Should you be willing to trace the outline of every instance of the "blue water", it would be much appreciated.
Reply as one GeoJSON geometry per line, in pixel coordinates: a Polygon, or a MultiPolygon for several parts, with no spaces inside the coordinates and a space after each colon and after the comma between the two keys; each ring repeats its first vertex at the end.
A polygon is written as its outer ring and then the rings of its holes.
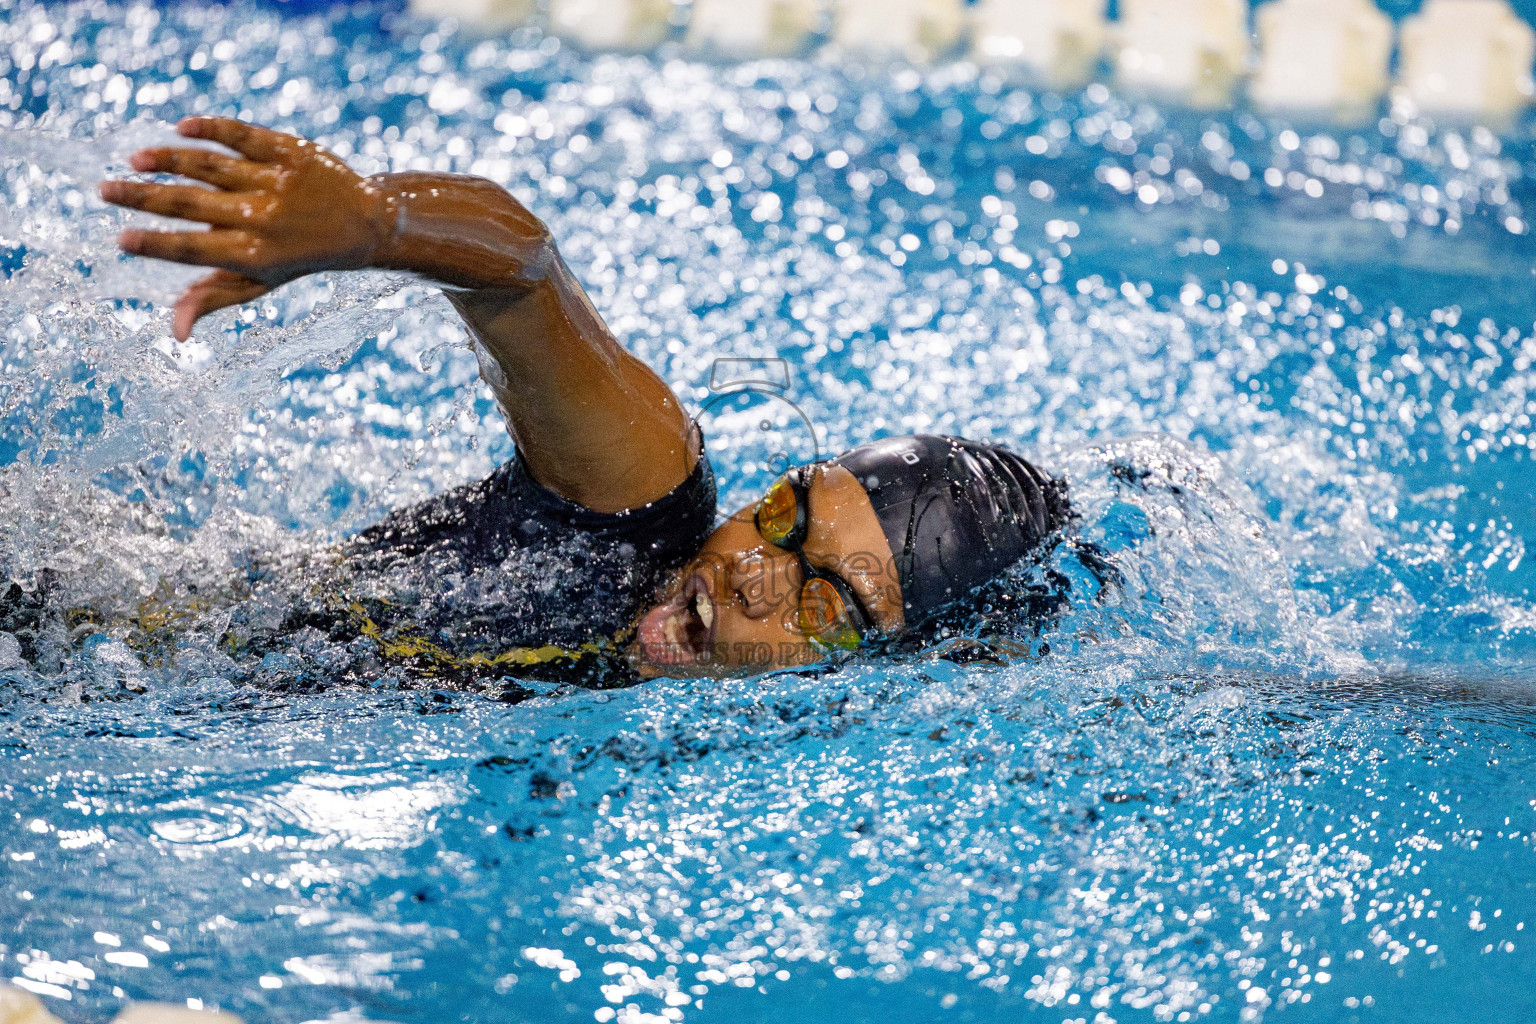
{"type": "Polygon", "coordinates": [[[1531,929],[1536,927],[1536,605],[1531,598],[1536,395],[1531,122],[1493,132],[1394,113],[1351,129],[1246,114],[1193,115],[1098,88],[1056,96],[972,70],[579,56],[532,32],[487,42],[359,10],[298,19],[253,6],[3,3],[0,21],[0,571],[25,582],[53,567],[63,599],[98,612],[32,652],[0,635],[0,979],[19,979],[65,1021],[104,1020],[130,999],[190,1000],[259,1021],[1322,1021],[1516,1021],[1536,1015],[1531,929]],[[966,665],[950,647],[750,680],[651,683],[601,694],[543,685],[530,701],[332,678],[346,652],[299,633],[272,672],[311,681],[307,694],[264,687],[216,642],[250,551],[322,543],[410,500],[486,473],[510,447],[447,306],[426,287],[382,275],[307,281],[172,345],[163,306],[183,272],[119,260],[109,241],[124,217],[92,199],[92,183],[183,113],[234,113],[317,136],[367,171],[428,167],[483,173],[511,187],[547,220],[608,320],[704,417],[729,503],[749,500],[783,454],[835,450],[882,433],[933,429],[1007,441],[1070,477],[1083,535],[1106,548],[1126,582],[1104,590],[1069,553],[1052,562],[1073,584],[1071,607],[1040,636],[996,614],[972,625],[1032,653],[966,665]],[[720,396],[708,386],[718,356],[785,360],[787,391],[720,396]],[[147,656],[137,627],[195,587],[209,599],[147,656]]]}

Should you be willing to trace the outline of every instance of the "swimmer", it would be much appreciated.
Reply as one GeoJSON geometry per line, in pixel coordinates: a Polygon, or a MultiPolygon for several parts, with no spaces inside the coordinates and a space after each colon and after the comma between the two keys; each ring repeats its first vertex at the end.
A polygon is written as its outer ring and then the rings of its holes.
{"type": "Polygon", "coordinates": [[[468,328],[481,373],[504,414],[517,454],[490,477],[389,515],[333,553],[315,602],[292,613],[282,627],[372,638],[382,655],[412,661],[430,673],[456,666],[478,675],[511,675],[547,664],[619,663],[638,676],[724,676],[802,665],[911,631],[965,599],[1016,561],[1046,554],[1068,517],[1064,485],[1010,451],[982,442],[926,435],[882,438],[825,461],[788,470],[757,502],[716,524],[714,479],[700,431],[666,383],[618,342],[562,259],[546,226],[504,189],[482,178],[420,171],[363,177],[312,141],[221,117],[194,117],[177,125],[181,136],[222,144],[230,155],[189,147],[148,148],[131,157],[134,170],[178,176],[198,184],[106,181],[100,195],[112,204],[208,225],[208,231],[125,230],[119,243],[126,253],[212,268],[174,304],[172,334],[184,342],[203,315],[248,301],[308,273],[373,268],[407,272],[439,285],[468,328]]]}

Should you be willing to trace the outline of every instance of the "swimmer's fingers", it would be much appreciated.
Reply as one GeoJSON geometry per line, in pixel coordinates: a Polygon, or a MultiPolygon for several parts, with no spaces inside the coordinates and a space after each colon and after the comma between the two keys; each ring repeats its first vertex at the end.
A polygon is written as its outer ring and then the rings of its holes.
{"type": "Polygon", "coordinates": [[[205,315],[225,307],[251,301],[269,291],[268,285],[229,270],[218,270],[192,284],[176,303],[173,315],[173,334],[178,341],[185,341],[191,335],[194,324],[205,315]]]}
{"type": "Polygon", "coordinates": [[[135,171],[173,174],[202,181],[221,189],[239,191],[272,188],[281,172],[269,165],[241,158],[228,156],[207,150],[175,147],[157,147],[143,150],[131,156],[130,163],[135,171]]]}
{"type": "Polygon", "coordinates": [[[185,118],[177,124],[177,132],[185,137],[205,139],[219,143],[253,160],[268,163],[283,163],[296,151],[310,144],[297,137],[228,118],[201,116],[185,118]]]}
{"type": "Polygon", "coordinates": [[[198,186],[140,183],[112,180],[102,183],[99,190],[102,198],[109,203],[163,216],[201,222],[222,228],[243,227],[258,228],[266,225],[271,217],[273,199],[264,193],[238,193],[219,191],[198,186]]]}
{"type": "Polygon", "coordinates": [[[119,235],[119,245],[126,253],[180,263],[226,269],[241,273],[255,274],[267,268],[263,261],[263,247],[261,241],[244,231],[216,228],[208,231],[169,232],[129,229],[119,235]]]}

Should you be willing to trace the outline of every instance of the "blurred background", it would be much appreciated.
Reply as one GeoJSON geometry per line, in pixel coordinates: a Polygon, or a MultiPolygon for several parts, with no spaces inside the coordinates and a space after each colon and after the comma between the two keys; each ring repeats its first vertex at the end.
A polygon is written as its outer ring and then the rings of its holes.
{"type": "MultiPolygon", "coordinates": [[[[1013,68],[1045,84],[1064,87],[1102,80],[1207,107],[1222,105],[1244,91],[1260,106],[1359,115],[1389,91],[1424,110],[1506,118],[1529,101],[1536,0],[1273,0],[1251,6],[1243,0],[382,0],[367,7],[385,19],[402,12],[449,20],[470,31],[493,34],[532,24],[584,49],[639,51],[680,47],[733,59],[808,54],[818,49],[930,61],[965,59],[1013,68]]],[[[336,0],[257,0],[266,6],[298,12],[350,7],[336,0]]]]}

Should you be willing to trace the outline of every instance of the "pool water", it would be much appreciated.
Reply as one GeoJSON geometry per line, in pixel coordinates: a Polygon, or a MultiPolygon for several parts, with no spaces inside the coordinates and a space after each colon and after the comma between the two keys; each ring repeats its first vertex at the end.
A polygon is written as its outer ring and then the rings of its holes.
{"type": "Polygon", "coordinates": [[[871,68],[817,60],[717,66],[683,56],[581,56],[534,32],[482,41],[366,7],[302,17],[251,6],[0,3],[0,571],[31,586],[49,568],[59,600],[100,611],[65,634],[0,640],[0,977],[33,990],[65,1021],[103,1020],[133,998],[229,1009],[251,1020],[533,1021],[1509,1021],[1531,1019],[1536,889],[1536,603],[1531,599],[1536,330],[1532,122],[1492,131],[1382,111],[1379,121],[1346,128],[1231,112],[1198,115],[1098,87],[1056,96],[965,65],[871,68]],[[164,309],[186,273],[118,259],[110,240],[125,217],[94,200],[93,183],[188,112],[231,113],[316,136],[366,171],[428,167],[487,174],[544,216],[609,321],[706,419],[727,508],[750,499],[786,452],[833,451],[884,433],[937,430],[1008,442],[1071,479],[1080,535],[1105,549],[1124,582],[1105,586],[1066,548],[1047,567],[1072,582],[1070,607],[1040,633],[993,610],[970,629],[1030,653],[968,662],[944,639],[920,654],[853,659],[815,672],[589,692],[535,683],[531,700],[334,676],[348,654],[307,633],[258,669],[233,663],[217,642],[251,551],[323,543],[411,500],[487,473],[511,448],[447,305],[427,287],[381,274],[309,280],[171,344],[164,309]],[[783,359],[789,387],[724,396],[709,387],[717,358],[783,359]],[[125,620],[180,614],[174,642],[145,654],[125,620]]]}

